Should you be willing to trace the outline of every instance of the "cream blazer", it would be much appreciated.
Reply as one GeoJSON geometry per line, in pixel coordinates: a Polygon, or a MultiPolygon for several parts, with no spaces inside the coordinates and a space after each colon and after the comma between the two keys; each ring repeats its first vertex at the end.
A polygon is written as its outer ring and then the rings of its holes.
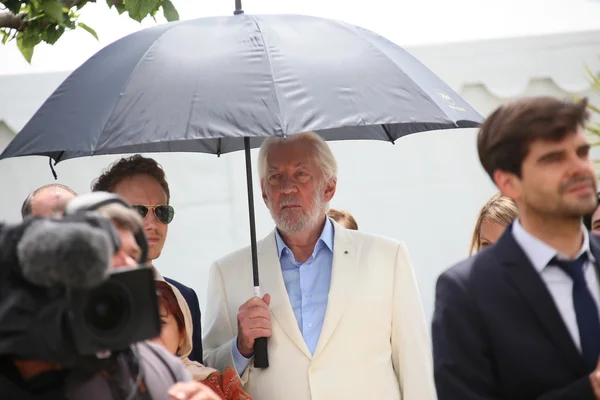
{"type": "MultiPolygon", "coordinates": [[[[303,339],[292,310],[282,276],[274,231],[257,244],[261,292],[271,294],[272,336],[268,341],[269,367],[265,369],[254,368],[252,362],[241,377],[246,391],[256,400],[331,400],[337,399],[376,400],[428,400],[436,398],[429,336],[413,270],[406,247],[403,243],[386,238],[346,229],[334,223],[334,250],[331,282],[325,319],[315,352],[311,355],[303,339]]],[[[203,342],[205,365],[222,370],[228,365],[234,366],[232,351],[233,339],[237,334],[237,315],[240,305],[253,296],[253,286],[250,247],[233,253],[214,263],[210,270],[203,342]]]]}

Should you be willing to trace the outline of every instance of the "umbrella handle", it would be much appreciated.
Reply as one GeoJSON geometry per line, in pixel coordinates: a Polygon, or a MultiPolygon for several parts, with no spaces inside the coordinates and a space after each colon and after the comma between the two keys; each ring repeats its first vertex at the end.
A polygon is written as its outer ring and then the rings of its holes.
{"type": "Polygon", "coordinates": [[[263,337],[255,339],[254,346],[254,367],[259,368],[268,368],[269,366],[268,354],[267,345],[267,338],[263,337]]]}

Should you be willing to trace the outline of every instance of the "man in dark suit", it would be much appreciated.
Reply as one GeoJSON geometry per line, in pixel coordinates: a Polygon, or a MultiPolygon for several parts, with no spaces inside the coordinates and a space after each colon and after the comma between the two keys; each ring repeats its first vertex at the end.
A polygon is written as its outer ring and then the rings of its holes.
{"type": "Polygon", "coordinates": [[[596,177],[584,132],[584,124],[587,119],[586,102],[564,102],[551,98],[531,98],[509,103],[494,111],[481,127],[478,138],[478,150],[481,163],[502,194],[514,200],[519,209],[519,218],[507,228],[497,243],[446,271],[438,278],[432,331],[435,380],[439,400],[556,400],[561,399],[600,400],[600,288],[599,284],[600,238],[592,237],[582,226],[581,218],[596,208],[596,177]]]}
{"type": "MultiPolygon", "coordinates": [[[[143,219],[145,233],[148,240],[148,264],[153,265],[154,261],[159,258],[166,240],[169,225],[174,218],[175,210],[170,204],[170,190],[163,169],[154,159],[138,155],[129,157],[124,157],[115,162],[96,179],[92,183],[92,191],[104,191],[118,194],[128,202],[139,212],[143,219]]],[[[201,323],[201,314],[198,299],[194,290],[172,279],[163,277],[168,282],[176,287],[180,292],[189,306],[193,321],[192,344],[192,353],[188,356],[190,360],[202,363],[203,359],[201,323]]],[[[161,277],[159,271],[154,267],[157,278],[161,277]]]]}

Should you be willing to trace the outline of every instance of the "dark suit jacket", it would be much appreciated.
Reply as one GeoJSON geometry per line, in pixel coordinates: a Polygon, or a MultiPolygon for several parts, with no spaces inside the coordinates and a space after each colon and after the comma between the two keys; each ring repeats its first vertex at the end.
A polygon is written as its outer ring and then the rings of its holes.
{"type": "Polygon", "coordinates": [[[201,363],[203,363],[202,353],[203,355],[202,344],[201,319],[201,313],[198,299],[194,290],[170,278],[164,277],[164,280],[176,287],[180,292],[186,301],[190,309],[193,324],[192,345],[193,346],[191,354],[189,355],[189,359],[201,363]]]}
{"type": "MultiPolygon", "coordinates": [[[[446,271],[438,278],[432,330],[435,381],[439,400],[556,400],[560,399],[595,400],[585,363],[574,343],[544,282],[512,235],[511,224],[497,243],[446,271]]],[[[600,240],[590,236],[590,246],[595,259],[600,261],[600,240]]]]}

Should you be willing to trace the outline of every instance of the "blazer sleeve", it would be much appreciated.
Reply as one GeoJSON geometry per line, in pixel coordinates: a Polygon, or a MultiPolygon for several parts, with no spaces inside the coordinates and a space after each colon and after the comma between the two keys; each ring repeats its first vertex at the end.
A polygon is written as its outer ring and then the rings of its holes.
{"type": "Polygon", "coordinates": [[[436,393],[433,379],[432,362],[430,342],[426,321],[415,276],[408,252],[405,245],[400,243],[395,256],[394,287],[393,296],[392,336],[391,338],[393,366],[397,376],[403,400],[436,400],[436,393]]]}
{"type": "Polygon", "coordinates": [[[439,276],[436,287],[435,309],[432,324],[432,335],[435,381],[439,400],[483,400],[502,399],[490,359],[490,351],[486,343],[485,333],[478,318],[474,302],[470,297],[466,284],[456,272],[451,269],[439,276]]]}
{"type": "MultiPolygon", "coordinates": [[[[236,369],[232,351],[234,343],[234,339],[237,334],[237,326],[232,326],[226,297],[224,280],[218,263],[214,263],[210,268],[207,296],[207,307],[205,311],[205,333],[203,338],[204,350],[204,364],[223,372],[228,365],[235,371],[236,369]]],[[[251,368],[246,368],[245,372],[240,377],[244,385],[247,381],[248,371],[251,368]]]]}

